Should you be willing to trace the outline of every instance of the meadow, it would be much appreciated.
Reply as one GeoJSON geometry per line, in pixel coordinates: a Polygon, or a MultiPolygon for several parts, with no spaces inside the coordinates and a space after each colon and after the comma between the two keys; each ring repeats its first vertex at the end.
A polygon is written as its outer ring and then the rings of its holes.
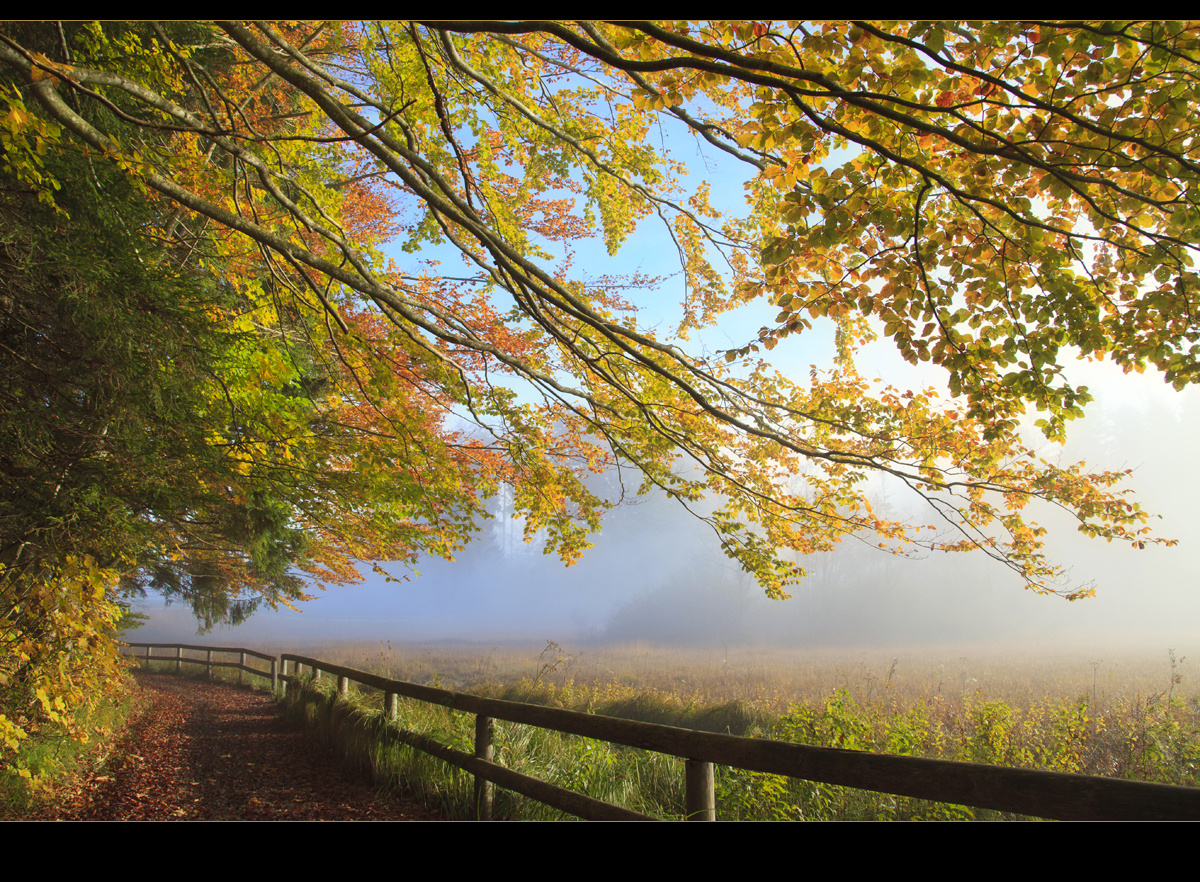
{"type": "MultiPolygon", "coordinates": [[[[647,646],[593,647],[578,652],[550,642],[544,646],[440,647],[383,645],[313,647],[306,651],[324,660],[397,678],[471,693],[704,730],[774,738],[814,745],[1200,786],[1200,699],[1185,656],[1173,650],[1113,657],[955,654],[954,649],[906,655],[723,647],[715,651],[684,651],[647,646]]],[[[496,737],[497,763],[656,817],[677,818],[683,814],[682,760],[498,721],[496,737]]],[[[718,767],[716,784],[718,817],[725,819],[898,820],[1011,818],[1015,816],[718,767]]],[[[416,793],[454,817],[470,817],[472,778],[407,747],[375,745],[369,734],[379,707],[379,696],[361,695],[335,709],[317,695],[333,688],[329,679],[311,685],[300,708],[326,732],[360,719],[360,742],[346,749],[379,780],[416,793]]],[[[470,752],[474,717],[417,702],[401,701],[401,724],[470,752]]],[[[497,790],[497,816],[508,818],[557,818],[560,814],[523,798],[497,790]]]]}
{"type": "MultiPolygon", "coordinates": [[[[794,650],[724,646],[714,650],[684,650],[643,645],[570,647],[551,642],[538,645],[448,646],[365,644],[253,647],[267,652],[296,651],[325,661],[412,682],[493,697],[716,732],[781,739],[812,745],[1200,786],[1200,678],[1188,675],[1193,662],[1174,649],[1120,655],[993,652],[951,647],[900,654],[870,650],[794,650]]],[[[658,818],[681,818],[684,812],[684,762],[676,758],[497,720],[494,761],[537,778],[658,818]]],[[[335,680],[327,676],[293,692],[289,712],[307,721],[381,787],[407,791],[451,817],[472,817],[473,777],[421,752],[382,737],[382,695],[364,690],[330,702],[335,680]]],[[[750,820],[993,820],[1019,817],[717,766],[716,787],[718,818],[750,820]]],[[[469,753],[473,748],[474,716],[401,698],[399,724],[469,753]]],[[[48,780],[75,763],[70,740],[47,734],[29,745],[23,764],[48,780]]],[[[494,814],[500,819],[560,819],[561,812],[497,788],[494,814]]],[[[118,729],[125,707],[107,706],[94,723],[96,744],[118,729]]],[[[22,803],[20,781],[7,781],[0,800],[14,810],[22,803]]],[[[213,675],[236,683],[238,672],[218,669],[213,675]]],[[[153,665],[174,670],[175,662],[163,659],[153,665]]],[[[184,671],[201,677],[202,669],[184,665],[184,671]]]]}

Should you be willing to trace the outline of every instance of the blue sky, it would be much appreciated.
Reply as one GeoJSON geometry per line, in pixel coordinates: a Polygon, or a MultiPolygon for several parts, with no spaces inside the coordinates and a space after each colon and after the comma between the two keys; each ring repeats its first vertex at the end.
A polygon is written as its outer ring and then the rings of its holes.
{"type": "MultiPolygon", "coordinates": [[[[1162,534],[1181,539],[1181,548],[1138,551],[1081,538],[1068,521],[1048,512],[1045,523],[1053,527],[1052,552],[1075,570],[1078,581],[1098,580],[1099,598],[1074,604],[1026,593],[999,567],[968,559],[906,562],[889,571],[891,579],[924,586],[912,590],[911,611],[898,598],[878,602],[898,622],[911,614],[913,628],[879,632],[901,642],[935,640],[921,622],[938,621],[943,639],[971,633],[988,640],[1116,640],[1122,637],[1194,642],[1200,620],[1200,558],[1192,538],[1200,534],[1200,517],[1192,502],[1200,471],[1187,454],[1200,421],[1195,392],[1175,393],[1156,375],[1124,375],[1110,364],[1080,363],[1067,371],[1073,381],[1086,383],[1098,397],[1088,418],[1073,424],[1066,449],[1041,442],[1045,457],[1082,458],[1101,468],[1138,468],[1131,485],[1146,508],[1163,514],[1162,534]]],[[[397,586],[370,575],[363,586],[331,588],[299,612],[260,613],[245,626],[212,635],[216,641],[313,640],[353,633],[363,640],[521,637],[553,639],[602,631],[624,609],[688,580],[697,583],[696,596],[736,595],[748,621],[746,639],[765,636],[770,620],[784,621],[797,610],[835,609],[837,622],[825,637],[850,641],[871,629],[871,585],[855,585],[847,610],[835,597],[819,605],[813,597],[846,589],[814,579],[782,606],[763,601],[720,554],[708,530],[681,512],[663,508],[650,523],[633,511],[614,514],[614,527],[598,537],[596,552],[569,570],[530,549],[516,551],[497,542],[504,525],[489,524],[478,545],[456,563],[425,561],[417,567],[422,572],[397,586]]],[[[658,220],[651,216],[612,258],[599,239],[577,244],[573,263],[578,276],[639,272],[665,277],[659,288],[639,294],[639,327],[656,327],[661,339],[679,322],[682,287],[675,251],[658,220]]],[[[663,139],[694,172],[710,180],[714,205],[731,212],[744,211],[745,167],[714,151],[698,152],[695,138],[667,130],[663,139]]],[[[760,301],[723,316],[718,325],[693,334],[685,349],[707,355],[751,341],[778,309],[760,301]]],[[[812,364],[829,365],[833,354],[831,327],[818,323],[813,330],[785,339],[768,357],[785,374],[804,377],[812,364]]],[[[876,343],[858,362],[862,373],[901,387],[946,386],[940,369],[907,365],[887,343],[876,343]]],[[[191,639],[195,629],[182,606],[164,609],[151,603],[152,625],[135,639],[191,639]]],[[[878,481],[876,492],[919,518],[925,515],[899,489],[878,481]]],[[[448,273],[458,266],[459,257],[431,251],[423,256],[445,257],[448,273]]],[[[796,639],[812,639],[813,630],[805,624],[796,639]]],[[[400,267],[410,256],[396,252],[400,267]]]]}

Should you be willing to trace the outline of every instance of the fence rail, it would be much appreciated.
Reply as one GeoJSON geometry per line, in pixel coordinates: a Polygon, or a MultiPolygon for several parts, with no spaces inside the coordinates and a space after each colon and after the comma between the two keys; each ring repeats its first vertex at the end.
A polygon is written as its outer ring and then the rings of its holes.
{"type": "Polygon", "coordinates": [[[277,682],[275,658],[251,650],[166,644],[129,644],[147,648],[146,661],[151,661],[150,648],[176,649],[176,657],[153,657],[158,661],[207,662],[179,658],[183,649],[213,652],[242,653],[242,664],[208,662],[212,666],[238,667],[264,677],[269,675],[244,666],[246,654],[272,661],[272,683],[297,684],[305,666],[318,678],[323,672],[337,677],[337,693],[345,695],[351,682],[383,691],[385,715],[394,724],[398,695],[476,715],[475,755],[450,748],[428,737],[392,726],[390,736],[466,770],[476,777],[476,811],[481,820],[491,817],[491,782],[580,817],[595,819],[649,818],[518,773],[492,763],[492,723],[498,719],[662,753],[685,759],[687,818],[715,821],[714,764],[896,795],[1061,820],[1200,820],[1200,789],[1170,785],[910,757],[902,757],[703,732],[567,710],[486,698],[392,679],[288,652],[279,657],[277,682]]]}
{"type": "Polygon", "coordinates": [[[137,643],[128,643],[129,648],[145,648],[144,658],[147,665],[152,661],[174,661],[176,673],[180,672],[182,664],[204,665],[209,677],[213,668],[233,668],[239,670],[239,683],[243,672],[270,679],[272,690],[277,690],[279,685],[278,674],[278,661],[276,657],[259,651],[236,647],[217,647],[183,644],[137,643]],[[247,656],[255,657],[270,663],[270,673],[261,671],[246,664],[247,656]],[[214,653],[221,654],[239,654],[239,662],[214,661],[212,657],[214,653]],[[151,656],[154,649],[175,650],[174,657],[151,656]],[[183,650],[207,653],[204,659],[190,658],[183,656],[183,650]]]}

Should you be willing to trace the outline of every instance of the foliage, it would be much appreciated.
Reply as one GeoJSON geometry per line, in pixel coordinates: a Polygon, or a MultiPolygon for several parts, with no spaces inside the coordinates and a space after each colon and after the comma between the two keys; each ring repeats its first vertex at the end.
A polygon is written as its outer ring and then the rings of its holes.
{"type": "MultiPolygon", "coordinates": [[[[1057,441],[1090,398],[1064,371],[1073,355],[1111,359],[1130,371],[1151,367],[1180,388],[1197,376],[1195,252],[1200,239],[1196,121],[1198,28],[1182,23],[717,22],[7,23],[0,27],[0,148],[3,152],[4,365],[19,380],[4,392],[4,509],[0,514],[5,677],[38,682],[15,646],[55,643],[31,597],[71,595],[71,567],[96,567],[106,589],[154,586],[186,598],[210,622],[303,596],[301,572],[338,581],[357,578],[356,562],[454,554],[470,537],[489,497],[507,484],[526,531],[569,564],[580,557],[610,500],[589,487],[588,472],[629,468],[707,520],[735,559],[776,598],[805,573],[794,560],[858,534],[891,549],[985,550],[1038,590],[1082,597],[1046,557],[1031,501],[1066,509],[1086,534],[1143,545],[1154,540],[1117,474],[1044,460],[1021,436],[1026,415],[1057,441]],[[645,218],[661,219],[679,255],[683,316],[672,337],[639,326],[633,302],[646,278],[581,278],[571,267],[575,246],[595,236],[614,254],[645,218]],[[749,214],[722,216],[653,129],[671,123],[745,170],[749,214]],[[908,359],[944,368],[953,397],[895,387],[859,374],[854,356],[880,335],[908,359]],[[684,352],[687,335],[751,301],[770,304],[776,321],[715,359],[684,352]],[[783,377],[760,355],[821,323],[836,328],[837,359],[808,377],[783,377]],[[863,479],[889,474],[932,505],[941,530],[873,509],[863,479]],[[442,265],[447,248],[467,269],[442,265]]],[[[82,623],[105,618],[100,605],[77,611],[82,623]]]]}
{"type": "Polygon", "coordinates": [[[58,804],[63,794],[75,787],[80,775],[89,770],[102,769],[110,759],[110,750],[143,698],[131,690],[111,699],[107,696],[75,709],[70,729],[45,725],[31,737],[22,738],[5,770],[0,771],[0,818],[7,820],[22,818],[42,805],[58,804]]]}
{"type": "MultiPolygon", "coordinates": [[[[468,460],[426,442],[437,414],[414,420],[408,413],[424,409],[405,388],[404,354],[389,346],[390,362],[359,355],[352,371],[303,316],[283,307],[264,281],[237,271],[240,257],[215,238],[181,233],[172,241],[164,231],[182,226],[172,205],[150,200],[121,169],[67,147],[57,151],[35,150],[37,170],[11,163],[0,176],[0,253],[6,285],[0,300],[0,361],[7,379],[0,406],[5,441],[0,476],[0,721],[5,755],[43,724],[83,736],[69,721],[120,685],[116,632],[120,598],[148,586],[191,604],[203,626],[243,617],[257,605],[301,600],[305,583],[296,568],[335,582],[357,577],[355,560],[409,559],[422,547],[445,554],[462,543],[478,508],[468,460]],[[397,420],[368,395],[406,411],[401,432],[397,420]],[[45,187],[46,181],[70,180],[70,187],[45,187]]],[[[356,320],[360,335],[380,334],[366,315],[356,320]]]]}
{"type": "Polygon", "coordinates": [[[0,744],[6,757],[5,770],[29,779],[33,772],[17,762],[23,741],[34,731],[44,727],[83,742],[89,738],[86,722],[98,705],[112,698],[123,686],[124,667],[120,659],[114,631],[122,610],[111,598],[116,573],[99,568],[91,558],[67,557],[57,569],[43,568],[39,573],[0,571],[3,578],[3,654],[0,658],[0,744]]]}
{"type": "MultiPolygon", "coordinates": [[[[776,597],[804,572],[780,551],[816,552],[865,529],[891,547],[984,548],[1038,589],[1073,594],[1041,552],[1042,529],[1022,513],[1032,498],[1066,508],[1089,534],[1146,543],[1145,513],[1114,488],[1123,475],[1047,463],[1020,440],[1019,421],[1028,406],[1041,410],[1044,433],[1058,440],[1089,397],[1062,374],[1069,353],[1112,358],[1130,370],[1152,365],[1181,386],[1195,373],[1192,254],[1200,227],[1194,187],[1194,27],[1178,25],[767,23],[414,23],[246,25],[88,25],[41,49],[17,28],[1,50],[8,73],[8,162],[27,180],[47,180],[40,158],[48,143],[68,138],[178,205],[170,230],[206,228],[255,280],[278,313],[261,330],[280,328],[293,309],[330,332],[323,345],[355,379],[374,421],[407,426],[416,414],[468,414],[492,440],[486,447],[431,423],[402,454],[446,495],[463,499],[464,460],[484,495],[509,482],[529,533],[545,530],[548,550],[576,560],[606,503],[581,482],[579,472],[620,463],[685,503],[719,499],[708,520],[733,555],[776,597]],[[714,362],[643,330],[609,284],[583,284],[569,276],[572,243],[595,233],[615,252],[644,216],[664,219],[679,252],[686,292],[680,337],[747,301],[765,298],[780,309],[776,324],[714,362]],[[749,218],[718,217],[704,186],[686,190],[680,165],[648,137],[656,116],[677,122],[748,169],[749,218]],[[942,365],[956,399],[883,386],[857,374],[853,353],[881,330],[908,359],[942,365]],[[838,362],[803,385],[748,357],[810,327],[820,317],[838,325],[838,362]],[[876,514],[859,486],[871,471],[888,472],[928,499],[953,535],[876,514]],[[375,248],[391,232],[412,255],[437,242],[458,249],[476,275],[456,275],[416,256],[399,268],[375,248]],[[533,390],[542,403],[523,403],[512,389],[533,390]]],[[[362,445],[365,475],[379,473],[375,445],[362,445]]],[[[468,504],[450,532],[459,538],[478,509],[468,504]]],[[[245,448],[246,468],[254,471],[261,451],[245,448]]]]}
{"type": "MultiPolygon", "coordinates": [[[[881,691],[868,686],[867,695],[841,686],[814,700],[794,702],[783,712],[768,713],[756,705],[753,722],[734,733],[817,746],[1194,786],[1200,781],[1200,704],[1124,691],[1101,707],[1087,699],[1041,694],[1022,703],[979,691],[966,693],[961,700],[947,700],[939,683],[932,698],[903,697],[890,680],[881,691]]],[[[660,817],[679,817],[683,810],[683,764],[661,755],[497,720],[495,735],[496,763],[612,803],[660,817]]],[[[1020,816],[718,766],[715,780],[718,818],[748,820],[993,820],[1020,816]]],[[[450,817],[471,817],[471,777],[410,748],[387,745],[379,694],[354,693],[333,702],[334,678],[324,677],[288,694],[331,742],[346,745],[377,780],[393,777],[450,817]]],[[[567,680],[563,686],[543,682],[533,699],[536,703],[693,729],[730,731],[704,722],[728,716],[728,708],[704,703],[675,684],[655,689],[659,676],[628,686],[588,684],[567,680]]],[[[472,716],[420,701],[401,699],[398,724],[470,753],[473,743],[472,716]]],[[[516,819],[557,819],[559,812],[497,789],[497,816],[516,819]]],[[[510,700],[524,701],[532,681],[511,676],[490,688],[471,687],[469,691],[510,700]]],[[[702,672],[690,668],[688,680],[704,679],[702,672]]]]}
{"type": "MultiPolygon", "coordinates": [[[[33,190],[6,174],[0,177],[0,253],[6,285],[0,300],[0,359],[7,382],[0,404],[0,426],[6,438],[0,484],[0,716],[6,753],[41,724],[83,738],[86,732],[74,723],[122,685],[115,633],[121,620],[120,581],[163,546],[169,530],[195,511],[199,493],[169,476],[194,473],[198,482],[212,473],[204,468],[215,459],[196,414],[204,411],[202,363],[215,332],[179,279],[156,268],[152,250],[128,232],[144,221],[122,175],[94,175],[85,187],[68,188],[51,209],[33,190]]],[[[42,167],[50,174],[81,170],[76,160],[48,155],[42,167]]]]}

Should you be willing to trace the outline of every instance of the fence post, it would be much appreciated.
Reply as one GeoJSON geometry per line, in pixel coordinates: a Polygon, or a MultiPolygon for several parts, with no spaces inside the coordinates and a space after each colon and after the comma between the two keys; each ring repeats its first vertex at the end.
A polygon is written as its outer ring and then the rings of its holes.
{"type": "Polygon", "coordinates": [[[152,650],[148,644],[146,647],[145,664],[145,668],[148,672],[150,669],[150,662],[152,650]]]}
{"type": "Polygon", "coordinates": [[[272,688],[272,692],[278,692],[280,683],[277,671],[277,660],[271,657],[270,664],[272,688]]]}
{"type": "Polygon", "coordinates": [[[176,674],[181,674],[181,669],[182,646],[176,645],[176,669],[175,667],[176,674]]]}
{"type": "Polygon", "coordinates": [[[716,821],[715,802],[715,790],[714,769],[712,763],[687,759],[685,765],[686,795],[685,799],[686,819],[696,821],[716,821]]]}
{"type": "Polygon", "coordinates": [[[243,685],[243,669],[246,664],[246,654],[244,651],[240,653],[240,664],[238,677],[239,685],[243,685]]]}
{"type": "Polygon", "coordinates": [[[339,674],[337,681],[337,692],[340,697],[345,697],[348,692],[348,677],[339,674]]]}
{"type": "Polygon", "coordinates": [[[386,692],[384,702],[384,712],[385,720],[390,723],[395,722],[398,716],[397,694],[393,692],[386,692]]]}
{"type": "MultiPolygon", "coordinates": [[[[492,718],[477,714],[475,724],[475,757],[490,762],[493,758],[493,722],[492,718]]],[[[476,820],[485,821],[492,821],[493,797],[493,786],[491,782],[476,775],[474,785],[475,809],[476,820]]]]}
{"type": "Polygon", "coordinates": [[[206,651],[206,675],[208,679],[212,680],[212,667],[211,662],[212,650],[210,649],[206,651]]]}

